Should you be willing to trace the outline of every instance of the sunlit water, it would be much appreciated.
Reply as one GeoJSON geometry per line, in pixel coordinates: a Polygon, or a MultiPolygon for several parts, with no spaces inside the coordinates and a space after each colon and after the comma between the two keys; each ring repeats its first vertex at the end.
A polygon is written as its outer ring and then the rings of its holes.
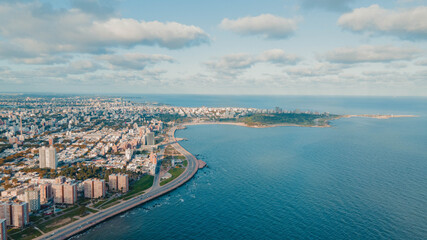
{"type": "MultiPolygon", "coordinates": [[[[208,167],[198,172],[195,177],[182,187],[160,198],[107,221],[76,237],[78,239],[298,239],[427,239],[427,99],[346,98],[347,106],[336,98],[324,98],[323,103],[316,102],[317,110],[344,113],[373,113],[418,114],[419,118],[400,118],[384,120],[359,118],[343,119],[334,122],[331,128],[282,127],[258,129],[221,125],[192,126],[177,132],[177,136],[187,138],[181,145],[208,163],[208,167]]],[[[304,98],[290,100],[285,98],[274,101],[268,98],[263,102],[258,102],[258,107],[286,106],[286,101],[291,102],[294,108],[306,109],[309,102],[304,98]]],[[[236,106],[244,106],[246,96],[234,100],[236,106]]],[[[203,101],[195,101],[194,106],[210,104],[211,98],[203,101]]],[[[166,99],[162,102],[174,104],[166,99]]]]}

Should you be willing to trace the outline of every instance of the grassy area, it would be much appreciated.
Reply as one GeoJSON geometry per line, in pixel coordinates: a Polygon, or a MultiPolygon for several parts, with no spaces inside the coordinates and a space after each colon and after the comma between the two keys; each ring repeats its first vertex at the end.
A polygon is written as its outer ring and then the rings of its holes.
{"type": "Polygon", "coordinates": [[[119,198],[115,198],[109,201],[104,205],[101,206],[100,209],[105,209],[115,205],[118,204],[120,199],[119,198]]]}
{"type": "Polygon", "coordinates": [[[186,167],[187,167],[188,163],[188,161],[186,160],[183,161],[183,166],[186,167]]]}
{"type": "Polygon", "coordinates": [[[250,116],[245,117],[238,119],[239,122],[243,122],[249,125],[261,125],[284,124],[292,124],[305,126],[314,125],[326,125],[328,120],[330,120],[338,115],[323,114],[303,113],[276,113],[264,114],[258,113],[250,116]]]}
{"type": "Polygon", "coordinates": [[[51,219],[39,224],[36,226],[44,232],[48,232],[63,226],[67,224],[76,220],[75,216],[83,216],[87,215],[87,211],[91,211],[90,210],[84,206],[79,207],[72,210],[68,211],[62,215],[59,216],[51,219]]]}
{"type": "Polygon", "coordinates": [[[27,240],[33,239],[43,234],[40,233],[40,232],[32,227],[29,227],[23,230],[17,229],[13,229],[9,231],[8,230],[8,235],[14,239],[27,240]]]}
{"type": "Polygon", "coordinates": [[[124,195],[131,195],[142,192],[143,191],[151,187],[153,184],[154,177],[150,175],[147,175],[143,176],[137,181],[133,184],[129,192],[128,192],[124,195]]]}
{"type": "MultiPolygon", "coordinates": [[[[84,206],[74,206],[64,210],[62,215],[56,217],[52,217],[44,222],[37,224],[36,222],[35,226],[42,230],[44,233],[54,230],[76,220],[77,220],[76,216],[84,216],[88,214],[88,212],[96,212],[95,210],[89,209],[84,206]]],[[[32,239],[37,237],[41,235],[41,233],[33,227],[29,227],[22,230],[18,229],[12,229],[7,233],[14,239],[32,239]]]]}
{"type": "Polygon", "coordinates": [[[98,207],[103,204],[108,200],[101,200],[96,203],[94,204],[93,205],[94,208],[98,208],[98,207]]]}
{"type": "Polygon", "coordinates": [[[168,172],[173,176],[160,182],[160,186],[162,186],[170,182],[176,178],[180,175],[185,171],[185,168],[173,168],[168,171],[168,172]]]}

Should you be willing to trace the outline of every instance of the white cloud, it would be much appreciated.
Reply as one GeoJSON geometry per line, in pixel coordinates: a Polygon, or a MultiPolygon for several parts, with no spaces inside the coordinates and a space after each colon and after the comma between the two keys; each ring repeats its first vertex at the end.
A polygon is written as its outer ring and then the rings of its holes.
{"type": "Polygon", "coordinates": [[[227,76],[234,76],[241,73],[245,70],[250,68],[254,65],[258,63],[270,63],[278,65],[285,65],[287,64],[292,65],[296,63],[299,59],[296,55],[292,54],[288,54],[284,51],[280,49],[272,49],[263,52],[257,55],[252,55],[245,53],[230,54],[223,57],[217,60],[209,61],[204,64],[217,73],[227,76]]]}
{"type": "Polygon", "coordinates": [[[390,46],[380,46],[365,45],[354,48],[347,48],[349,47],[338,48],[329,52],[325,54],[321,57],[328,61],[333,62],[350,64],[352,63],[375,62],[388,62],[400,60],[411,60],[417,57],[421,52],[421,50],[413,48],[402,48],[390,46]]]}
{"type": "MultiPolygon", "coordinates": [[[[210,37],[200,28],[192,25],[186,25],[175,22],[143,21],[129,18],[107,17],[92,13],[99,8],[89,6],[84,11],[79,8],[65,9],[54,9],[48,4],[43,4],[39,2],[27,3],[0,3],[0,49],[11,49],[0,51],[0,58],[32,58],[41,57],[45,54],[78,53],[105,53],[116,47],[132,47],[138,45],[155,45],[166,48],[175,49],[198,45],[208,42],[210,37]],[[13,51],[14,56],[10,56],[13,51]]],[[[110,10],[101,8],[101,12],[107,12],[110,10]]]]}
{"type": "Polygon", "coordinates": [[[427,6],[421,6],[409,9],[389,10],[382,8],[378,5],[372,5],[368,7],[355,9],[351,12],[343,15],[339,18],[338,23],[343,28],[356,32],[363,32],[396,36],[403,39],[427,39],[427,6]]]}
{"type": "Polygon", "coordinates": [[[104,60],[105,60],[109,63],[114,67],[129,69],[142,70],[148,65],[155,64],[161,62],[172,62],[175,60],[171,57],[166,55],[155,54],[149,55],[150,54],[130,53],[119,55],[103,55],[98,58],[104,60]]]}
{"type": "Polygon", "coordinates": [[[305,65],[289,67],[284,71],[290,76],[299,78],[302,77],[321,77],[331,75],[336,75],[342,72],[342,71],[346,67],[341,64],[334,64],[326,62],[312,62],[308,65],[305,65]]]}
{"type": "Polygon", "coordinates": [[[284,50],[280,49],[273,49],[265,51],[259,55],[258,60],[258,61],[263,62],[267,62],[279,64],[292,64],[296,63],[299,59],[300,58],[293,54],[287,54],[284,50]]]}
{"type": "Polygon", "coordinates": [[[73,61],[68,64],[60,66],[52,66],[39,68],[37,71],[37,76],[49,77],[66,77],[70,75],[81,75],[89,73],[99,71],[97,70],[103,69],[103,66],[93,61],[89,60],[79,60],[77,61],[73,61]]]}
{"type": "Polygon", "coordinates": [[[234,20],[231,20],[227,18],[223,19],[220,25],[223,29],[226,29],[241,35],[260,35],[265,38],[272,39],[280,39],[287,38],[293,34],[297,30],[297,26],[298,20],[294,19],[290,19],[276,16],[269,14],[263,14],[258,16],[252,17],[245,17],[234,20]]]}

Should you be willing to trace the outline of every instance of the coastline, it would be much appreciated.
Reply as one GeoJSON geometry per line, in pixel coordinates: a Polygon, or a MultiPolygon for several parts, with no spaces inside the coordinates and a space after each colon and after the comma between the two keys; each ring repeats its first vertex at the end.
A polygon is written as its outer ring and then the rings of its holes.
{"type": "Polygon", "coordinates": [[[402,118],[407,118],[420,117],[416,115],[396,115],[388,114],[390,115],[370,114],[361,114],[357,115],[340,115],[336,117],[326,121],[326,124],[322,125],[313,125],[291,124],[286,123],[278,124],[264,124],[258,123],[260,124],[249,125],[245,123],[241,122],[228,122],[212,121],[208,121],[188,122],[179,124],[183,126],[202,125],[231,125],[252,128],[262,128],[283,127],[287,126],[292,127],[307,127],[322,128],[326,128],[331,127],[329,121],[337,120],[343,118],[352,118],[356,117],[365,118],[381,119],[402,118]]]}
{"type": "Polygon", "coordinates": [[[42,240],[67,239],[91,228],[111,218],[159,197],[168,193],[183,185],[191,179],[197,172],[199,168],[199,165],[203,163],[196,159],[196,157],[186,150],[176,141],[175,132],[178,128],[178,126],[174,126],[167,133],[171,141],[170,145],[183,154],[188,162],[188,165],[184,172],[174,180],[160,187],[156,188],[151,187],[151,191],[142,194],[113,206],[110,207],[93,214],[87,216],[59,228],[46,233],[34,239],[42,240]]]}
{"type": "MultiPolygon", "coordinates": [[[[301,127],[313,127],[322,128],[331,127],[328,120],[325,125],[309,125],[287,124],[255,125],[250,125],[240,122],[190,122],[179,124],[171,128],[167,133],[169,140],[169,144],[185,156],[189,164],[183,173],[176,179],[162,186],[157,188],[153,185],[147,192],[108,208],[82,218],[38,237],[35,239],[67,239],[111,218],[150,201],[170,192],[181,186],[190,180],[197,172],[200,168],[204,167],[206,163],[200,161],[193,155],[181,146],[175,138],[175,132],[183,127],[195,125],[230,125],[253,128],[266,128],[286,126],[301,127]]],[[[419,117],[414,115],[371,115],[366,114],[362,115],[340,115],[330,121],[342,118],[363,117],[368,118],[383,119],[407,117],[419,117]]]]}
{"type": "Polygon", "coordinates": [[[329,125],[318,125],[320,126],[314,125],[307,125],[289,124],[285,124],[287,123],[281,124],[261,125],[249,125],[244,123],[238,122],[191,122],[187,123],[180,124],[183,126],[202,125],[231,125],[244,127],[253,128],[265,128],[282,127],[286,126],[301,127],[314,127],[319,128],[332,127],[329,125]]]}

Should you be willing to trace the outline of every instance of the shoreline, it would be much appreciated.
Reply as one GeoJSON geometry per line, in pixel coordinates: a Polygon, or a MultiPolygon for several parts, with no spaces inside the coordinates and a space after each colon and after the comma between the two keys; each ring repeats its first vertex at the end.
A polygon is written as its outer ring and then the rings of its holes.
{"type": "Polygon", "coordinates": [[[109,219],[157,198],[166,194],[180,187],[192,179],[199,169],[199,164],[201,164],[197,158],[181,146],[176,140],[175,133],[179,126],[173,126],[167,133],[171,141],[170,145],[172,145],[175,149],[183,154],[188,162],[188,165],[184,172],[177,177],[177,178],[170,182],[153,190],[154,185],[150,188],[151,191],[141,194],[118,204],[89,215],[78,220],[46,233],[34,239],[44,240],[51,239],[61,239],[61,240],[70,238],[91,228],[109,219]]]}
{"type": "Polygon", "coordinates": [[[231,125],[252,128],[262,128],[283,127],[305,127],[324,128],[333,127],[328,122],[331,121],[340,119],[345,118],[352,118],[356,117],[363,118],[384,119],[399,118],[407,118],[420,117],[416,115],[397,115],[389,114],[391,115],[369,114],[360,114],[358,115],[340,115],[327,121],[325,125],[311,125],[291,124],[287,123],[271,124],[261,124],[249,125],[245,123],[241,122],[228,122],[212,121],[188,122],[179,124],[183,126],[202,125],[231,125]]]}
{"type": "MultiPolygon", "coordinates": [[[[206,163],[199,161],[194,155],[189,152],[179,144],[175,137],[176,130],[185,129],[181,127],[196,125],[230,125],[253,128],[266,128],[287,126],[298,127],[309,127],[324,128],[331,127],[328,120],[327,125],[309,125],[287,124],[255,125],[250,125],[240,122],[210,122],[189,122],[176,125],[171,128],[167,133],[170,141],[169,144],[186,157],[189,164],[182,174],[172,181],[158,188],[153,189],[154,185],[147,192],[124,201],[118,204],[89,215],[78,220],[46,233],[34,239],[44,240],[47,239],[68,239],[93,227],[109,219],[148,202],[156,199],[176,189],[192,179],[199,169],[201,169],[201,165],[205,166],[206,163]],[[192,165],[192,169],[190,171],[190,165],[192,165]]],[[[368,118],[383,119],[407,117],[419,117],[415,115],[374,115],[365,114],[361,115],[340,115],[330,121],[344,118],[361,117],[368,118]]]]}

